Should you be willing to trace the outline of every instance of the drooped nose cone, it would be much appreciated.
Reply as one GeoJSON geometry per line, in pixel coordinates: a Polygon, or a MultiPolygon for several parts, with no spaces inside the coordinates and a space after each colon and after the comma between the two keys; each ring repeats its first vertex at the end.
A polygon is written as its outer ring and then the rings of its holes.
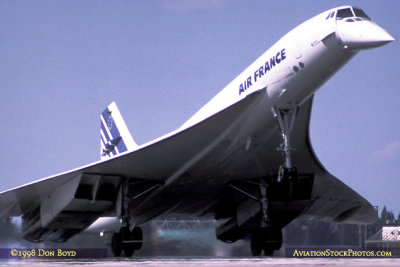
{"type": "Polygon", "coordinates": [[[381,46],[386,44],[395,40],[393,37],[382,28],[376,24],[370,21],[366,20],[357,20],[353,18],[350,18],[337,22],[337,36],[343,45],[344,49],[355,50],[373,48],[381,46]]]}

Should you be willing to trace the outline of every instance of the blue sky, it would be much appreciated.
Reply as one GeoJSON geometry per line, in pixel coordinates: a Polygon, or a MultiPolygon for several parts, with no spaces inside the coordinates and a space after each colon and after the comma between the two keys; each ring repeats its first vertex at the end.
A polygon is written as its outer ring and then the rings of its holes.
{"type": "MultiPolygon", "coordinates": [[[[288,31],[307,19],[330,8],[347,4],[357,5],[398,40],[400,29],[400,1],[348,1],[242,1],[220,0],[186,1],[180,0],[164,1],[11,1],[0,1],[0,93],[2,101],[0,151],[0,191],[98,160],[99,156],[99,113],[112,101],[116,101],[135,140],[140,143],[152,140],[177,128],[246,67],[288,31]]],[[[311,123],[311,141],[318,157],[328,170],[369,200],[373,205],[386,206],[397,215],[400,210],[400,176],[398,167],[400,162],[400,71],[400,54],[398,41],[381,48],[361,52],[318,91],[315,98],[311,123]]]]}

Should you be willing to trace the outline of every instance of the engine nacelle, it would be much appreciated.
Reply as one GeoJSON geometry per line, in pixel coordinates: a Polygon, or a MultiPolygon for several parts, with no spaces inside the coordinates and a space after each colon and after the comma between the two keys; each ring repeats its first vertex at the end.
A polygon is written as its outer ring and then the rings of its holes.
{"type": "Polygon", "coordinates": [[[23,221],[22,225],[23,237],[27,240],[34,242],[40,242],[47,239],[57,242],[64,242],[74,235],[90,226],[98,217],[108,215],[116,215],[117,211],[117,198],[120,191],[120,177],[83,174],[73,178],[47,195],[36,208],[26,213],[22,216],[23,221]]]}
{"type": "Polygon", "coordinates": [[[217,239],[227,243],[233,243],[240,239],[244,238],[247,234],[248,232],[249,231],[242,228],[240,228],[235,218],[232,218],[226,222],[218,227],[217,227],[216,231],[216,235],[217,239]]]}

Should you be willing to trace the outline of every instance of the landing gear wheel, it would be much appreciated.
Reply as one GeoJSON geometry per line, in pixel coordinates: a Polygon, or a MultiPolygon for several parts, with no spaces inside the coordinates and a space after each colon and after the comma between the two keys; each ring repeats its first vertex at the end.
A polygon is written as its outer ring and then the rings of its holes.
{"type": "Polygon", "coordinates": [[[133,234],[129,229],[128,227],[123,227],[122,229],[121,227],[120,234],[121,236],[123,241],[122,242],[122,248],[124,251],[124,255],[127,257],[131,257],[134,253],[135,248],[135,244],[136,243],[130,242],[135,240],[133,234]]]}
{"type": "Polygon", "coordinates": [[[251,250],[253,256],[260,256],[263,250],[265,256],[272,256],[274,250],[280,250],[282,243],[282,234],[281,229],[272,227],[266,228],[261,228],[253,232],[251,239],[251,250]]]}
{"type": "Polygon", "coordinates": [[[262,250],[262,241],[257,233],[258,232],[253,232],[251,238],[251,251],[253,256],[261,256],[262,250]]]}
{"type": "Polygon", "coordinates": [[[269,247],[264,247],[263,249],[265,257],[266,256],[273,256],[273,249],[269,247]]]}
{"type": "Polygon", "coordinates": [[[136,242],[134,244],[134,250],[140,250],[142,248],[143,240],[143,232],[141,228],[139,227],[134,227],[133,231],[132,229],[132,234],[134,239],[136,242]]]}
{"type": "Polygon", "coordinates": [[[114,233],[112,236],[111,244],[111,248],[112,252],[115,257],[119,257],[121,255],[122,249],[122,241],[121,237],[119,233],[114,233]]]}
{"type": "Polygon", "coordinates": [[[124,253],[126,257],[132,257],[134,253],[134,250],[135,252],[133,245],[135,244],[124,244],[124,253]]]}
{"type": "Polygon", "coordinates": [[[273,250],[278,250],[281,248],[282,244],[282,233],[281,229],[272,227],[271,228],[267,228],[264,234],[264,245],[263,247],[264,253],[272,249],[271,254],[273,250]]]}

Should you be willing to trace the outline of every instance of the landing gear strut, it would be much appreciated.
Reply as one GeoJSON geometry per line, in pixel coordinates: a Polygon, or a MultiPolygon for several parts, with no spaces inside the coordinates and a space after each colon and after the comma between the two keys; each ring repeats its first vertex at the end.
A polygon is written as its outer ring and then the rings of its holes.
{"type": "MultiPolygon", "coordinates": [[[[259,198],[262,213],[261,228],[253,232],[251,238],[251,248],[253,256],[260,256],[263,250],[265,255],[268,256],[273,255],[273,250],[279,250],[282,244],[282,232],[280,228],[273,225],[270,218],[270,206],[268,192],[268,183],[266,183],[264,179],[260,179],[260,186],[259,190],[260,194],[260,200],[259,198]]],[[[278,150],[282,152],[284,157],[284,163],[279,168],[277,177],[275,183],[292,181],[296,180],[298,175],[297,168],[292,165],[291,153],[293,149],[291,146],[290,137],[296,118],[298,108],[297,106],[289,109],[280,109],[272,106],[272,112],[278,123],[282,139],[282,142],[278,150]]],[[[292,192],[290,186],[288,200],[290,200],[292,192]]]]}
{"type": "Polygon", "coordinates": [[[121,215],[123,227],[121,227],[120,231],[112,235],[111,244],[111,248],[113,255],[117,257],[121,256],[122,250],[126,257],[131,257],[134,253],[135,250],[140,250],[142,246],[143,240],[143,233],[141,227],[130,227],[132,224],[129,217],[128,208],[129,199],[128,190],[128,183],[124,182],[121,186],[121,194],[122,192],[121,201],[121,215]]]}
{"type": "Polygon", "coordinates": [[[280,109],[273,106],[271,110],[274,116],[277,120],[280,131],[281,132],[282,142],[278,150],[279,151],[283,152],[284,158],[284,164],[279,167],[278,175],[277,180],[279,182],[283,180],[290,179],[297,179],[297,167],[292,166],[291,153],[294,149],[291,146],[290,137],[295,121],[298,109],[296,105],[295,107],[288,109],[280,109]]]}
{"type": "Polygon", "coordinates": [[[277,174],[264,176],[241,181],[232,181],[228,186],[248,198],[242,201],[238,198],[237,211],[235,215],[217,228],[217,238],[225,242],[234,242],[250,234],[251,240],[251,251],[254,256],[259,256],[262,254],[268,256],[272,255],[274,250],[279,250],[282,245],[282,228],[299,215],[311,204],[314,178],[314,173],[302,173],[298,174],[297,169],[293,164],[292,157],[291,134],[294,128],[298,107],[286,109],[281,109],[273,107],[272,112],[277,121],[279,127],[281,139],[281,143],[277,150],[282,152],[283,158],[283,162],[281,166],[277,167],[277,174]],[[250,199],[257,202],[252,204],[250,199]]]}

